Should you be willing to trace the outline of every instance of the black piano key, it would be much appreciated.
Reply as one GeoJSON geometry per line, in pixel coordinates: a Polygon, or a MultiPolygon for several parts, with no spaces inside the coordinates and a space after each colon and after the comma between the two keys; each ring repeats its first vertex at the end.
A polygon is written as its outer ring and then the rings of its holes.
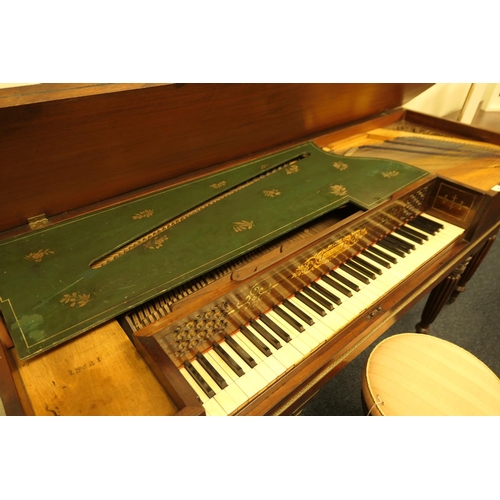
{"type": "MultiPolygon", "coordinates": [[[[351,289],[351,290],[358,291],[360,290],[360,287],[356,284],[332,270],[329,273],[334,279],[342,283],[351,289]]],[[[324,276],[323,279],[324,279],[328,276],[324,276]]],[[[328,281],[326,282],[330,284],[328,281]]]]}
{"type": "MultiPolygon", "coordinates": [[[[262,314],[259,318],[264,324],[284,341],[286,342],[290,342],[291,338],[289,334],[285,331],[270,318],[266,315],[262,314]]],[[[278,340],[274,338],[270,332],[256,322],[252,320],[250,324],[261,333],[264,337],[264,332],[271,338],[280,346],[276,348],[282,347],[278,340]]],[[[265,336],[264,338],[270,342],[265,336]]],[[[274,346],[274,342],[272,345],[274,346]]]]}
{"type": "Polygon", "coordinates": [[[395,264],[397,263],[397,259],[394,256],[387,253],[373,246],[369,246],[369,251],[373,253],[387,261],[392,263],[395,264]]]}
{"type": "Polygon", "coordinates": [[[420,245],[424,244],[423,243],[423,239],[409,232],[402,228],[397,228],[394,232],[400,236],[404,237],[420,245]]]}
{"type": "Polygon", "coordinates": [[[219,344],[215,343],[214,342],[213,347],[214,352],[219,355],[224,362],[233,370],[236,375],[240,376],[240,377],[244,375],[244,372],[240,366],[227,354],[225,350],[221,348],[219,344]]]}
{"type": "Polygon", "coordinates": [[[393,234],[386,236],[386,239],[393,242],[400,248],[408,254],[411,250],[415,250],[415,245],[401,239],[393,234]]]}
{"type": "Polygon", "coordinates": [[[375,280],[374,279],[376,278],[376,274],[365,267],[364,267],[351,259],[345,263],[345,265],[359,273],[369,279],[375,280]]]}
{"type": "Polygon", "coordinates": [[[321,295],[314,289],[317,287],[313,287],[313,282],[307,287],[302,290],[302,294],[303,293],[318,303],[323,307],[331,312],[334,308],[333,303],[328,300],[322,295],[321,295]]]}
{"type": "MultiPolygon", "coordinates": [[[[256,321],[252,319],[250,322],[250,326],[259,333],[260,336],[264,339],[276,349],[280,349],[281,345],[280,341],[275,337],[267,330],[260,324],[256,321]]],[[[260,316],[260,320],[267,324],[264,320],[265,316],[260,316]]],[[[285,342],[289,342],[292,340],[288,334],[286,334],[290,340],[285,340],[285,342]]],[[[282,339],[281,335],[277,334],[282,339]]],[[[287,332],[282,332],[285,333],[287,332]]]]}
{"type": "Polygon", "coordinates": [[[348,274],[360,281],[366,284],[370,284],[370,280],[367,277],[362,275],[358,272],[344,264],[343,264],[339,266],[339,268],[348,274]]]}
{"type": "Polygon", "coordinates": [[[237,343],[235,339],[234,339],[229,335],[225,335],[224,339],[229,346],[240,356],[248,366],[252,368],[256,366],[256,362],[255,361],[250,354],[247,353],[241,345],[237,343]]]}
{"type": "Polygon", "coordinates": [[[428,240],[429,236],[426,234],[420,231],[418,231],[406,225],[403,226],[399,228],[407,233],[411,234],[416,237],[423,240],[428,240]]]}
{"type": "Polygon", "coordinates": [[[247,327],[243,326],[239,328],[241,332],[262,354],[268,357],[272,354],[268,346],[266,345],[258,338],[247,328],[247,327]]]}
{"type": "Polygon", "coordinates": [[[411,226],[426,233],[430,235],[435,235],[438,231],[437,229],[431,226],[427,225],[420,220],[416,219],[407,222],[407,225],[411,226]]]}
{"type": "Polygon", "coordinates": [[[189,361],[185,361],[184,365],[186,369],[203,391],[211,399],[215,394],[211,388],[201,375],[189,361]]]}
{"type": "Polygon", "coordinates": [[[362,256],[373,261],[382,266],[388,269],[392,268],[391,267],[391,263],[387,261],[380,257],[376,255],[370,250],[367,249],[362,252],[361,253],[362,256]]]}
{"type": "Polygon", "coordinates": [[[221,389],[224,389],[228,385],[224,378],[217,371],[213,366],[201,353],[197,353],[196,357],[200,364],[212,378],[221,389]]]}
{"type": "Polygon", "coordinates": [[[299,332],[303,332],[305,330],[302,324],[301,324],[293,318],[285,311],[279,306],[275,306],[273,309],[274,313],[275,312],[292,327],[299,332]]]}
{"type": "Polygon", "coordinates": [[[354,256],[351,260],[359,264],[374,273],[380,275],[382,274],[382,270],[378,267],[369,262],[364,258],[363,258],[358,255],[354,256]]]}
{"type": "Polygon", "coordinates": [[[309,325],[313,325],[314,324],[314,320],[298,307],[297,306],[286,299],[282,302],[282,305],[291,311],[305,323],[309,325]]]}
{"type": "Polygon", "coordinates": [[[432,220],[422,215],[418,215],[416,219],[429,226],[432,227],[436,228],[438,231],[443,229],[444,227],[441,223],[432,220]]]}
{"type": "MultiPolygon", "coordinates": [[[[325,297],[332,302],[337,305],[341,305],[342,301],[339,297],[334,294],[319,283],[314,282],[310,285],[325,297]]],[[[328,276],[323,276],[321,279],[334,288],[348,297],[352,297],[352,292],[328,276]]]]}
{"type": "Polygon", "coordinates": [[[401,250],[398,248],[393,244],[385,239],[384,239],[377,241],[377,244],[385,249],[390,252],[401,257],[406,257],[406,253],[401,250]]]}
{"type": "Polygon", "coordinates": [[[307,307],[321,316],[326,316],[326,311],[317,303],[312,300],[308,297],[304,295],[303,291],[298,293],[294,296],[303,304],[307,307]]]}

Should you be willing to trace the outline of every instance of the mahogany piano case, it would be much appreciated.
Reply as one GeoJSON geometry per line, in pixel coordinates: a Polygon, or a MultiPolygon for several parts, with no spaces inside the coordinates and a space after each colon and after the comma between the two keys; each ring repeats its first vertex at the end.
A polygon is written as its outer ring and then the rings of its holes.
{"type": "Polygon", "coordinates": [[[499,226],[499,200],[491,174],[500,154],[498,135],[397,108],[429,85],[369,84],[283,84],[85,85],[38,85],[0,91],[0,158],[2,182],[0,224],[1,397],[7,414],[106,415],[110,414],[225,415],[295,414],[333,376],[426,294],[431,292],[417,331],[426,332],[446,301],[455,300],[491,245],[499,226]],[[381,250],[398,239],[404,253],[393,260],[381,250]],[[423,223],[432,226],[428,235],[417,227],[423,223]]]}

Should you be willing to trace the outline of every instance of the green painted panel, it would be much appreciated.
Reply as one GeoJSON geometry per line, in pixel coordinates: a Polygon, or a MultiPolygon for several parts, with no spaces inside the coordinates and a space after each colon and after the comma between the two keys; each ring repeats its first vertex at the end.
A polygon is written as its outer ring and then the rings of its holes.
{"type": "Polygon", "coordinates": [[[273,239],[349,201],[364,209],[374,208],[396,191],[424,176],[426,172],[406,164],[388,160],[341,157],[324,152],[310,142],[294,148],[128,202],[0,242],[0,307],[20,357],[26,358],[50,348],[188,280],[273,239]],[[103,257],[121,248],[120,255],[99,267],[90,267],[103,257]],[[177,217],[177,223],[148,235],[177,217]]]}

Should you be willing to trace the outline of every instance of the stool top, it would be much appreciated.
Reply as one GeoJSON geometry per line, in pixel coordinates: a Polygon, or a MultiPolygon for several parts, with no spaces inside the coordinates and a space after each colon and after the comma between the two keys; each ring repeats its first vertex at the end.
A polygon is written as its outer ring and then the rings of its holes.
{"type": "Polygon", "coordinates": [[[374,348],[367,361],[362,383],[365,402],[373,415],[401,416],[406,415],[420,416],[427,415],[500,415],[500,379],[480,360],[464,349],[450,342],[429,335],[412,333],[404,333],[389,337],[374,348]]]}

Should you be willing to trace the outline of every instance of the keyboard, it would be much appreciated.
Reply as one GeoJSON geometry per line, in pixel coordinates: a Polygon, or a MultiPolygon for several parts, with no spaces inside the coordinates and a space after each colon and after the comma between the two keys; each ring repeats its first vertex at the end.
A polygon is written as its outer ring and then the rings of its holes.
{"type": "Polygon", "coordinates": [[[425,263],[463,234],[463,229],[426,214],[419,216],[370,246],[351,259],[311,283],[237,330],[181,366],[180,372],[196,393],[208,416],[224,416],[235,412],[268,387],[330,339],[425,263]]]}

